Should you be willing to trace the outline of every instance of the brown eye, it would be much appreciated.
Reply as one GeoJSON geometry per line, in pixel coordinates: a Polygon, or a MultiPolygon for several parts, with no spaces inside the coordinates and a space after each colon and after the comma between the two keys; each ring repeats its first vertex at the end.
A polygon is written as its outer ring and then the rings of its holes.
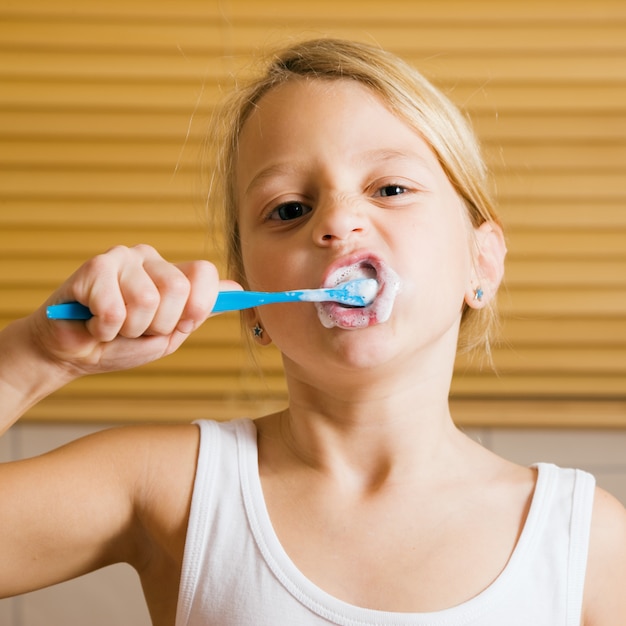
{"type": "Polygon", "coordinates": [[[406,192],[405,188],[399,185],[389,185],[382,187],[379,191],[380,197],[388,197],[400,195],[406,192]]]}
{"type": "Polygon", "coordinates": [[[311,211],[311,208],[299,202],[289,202],[283,204],[278,207],[270,214],[269,219],[285,221],[297,219],[305,215],[311,211]]]}

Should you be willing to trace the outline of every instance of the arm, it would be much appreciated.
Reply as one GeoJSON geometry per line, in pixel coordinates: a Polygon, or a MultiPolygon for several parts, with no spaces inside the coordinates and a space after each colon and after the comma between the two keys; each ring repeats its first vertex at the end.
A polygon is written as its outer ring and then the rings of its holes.
{"type": "Polygon", "coordinates": [[[584,626],[620,626],[626,623],[626,509],[613,497],[601,489],[597,489],[594,505],[585,589],[584,608],[584,626]]]}
{"type": "Polygon", "coordinates": [[[70,373],[41,357],[31,338],[29,323],[25,320],[19,320],[0,331],[0,435],[4,433],[21,415],[43,398],[71,381],[73,377],[70,373]]]}
{"type": "Polygon", "coordinates": [[[83,438],[44,455],[0,467],[0,528],[0,597],[12,596],[76,577],[112,563],[123,562],[131,564],[141,575],[145,594],[160,597],[177,591],[192,490],[199,435],[195,425],[151,426],[115,428],[83,438]]]}
{"type": "MultiPolygon", "coordinates": [[[[40,457],[0,466],[0,598],[55,583],[117,561],[127,561],[142,570],[151,541],[168,525],[179,530],[186,505],[185,486],[193,479],[194,452],[186,456],[184,476],[171,468],[174,451],[145,429],[121,429],[87,438],[40,457]],[[156,487],[173,475],[178,476],[178,489],[172,486],[151,502],[156,487]],[[176,512],[174,521],[166,522],[166,508],[176,512]],[[168,467],[161,472],[164,458],[168,467]]],[[[202,261],[175,266],[164,261],[151,247],[141,246],[131,249],[118,247],[86,263],[56,291],[46,304],[78,299],[95,313],[89,322],[50,322],[45,315],[45,305],[33,314],[8,326],[0,335],[0,430],[5,430],[31,406],[71,380],[90,373],[128,369],[172,353],[210,313],[219,284],[214,266],[202,261]]],[[[193,436],[187,435],[190,451],[194,448],[193,436]]]]}
{"type": "Polygon", "coordinates": [[[209,316],[219,284],[214,266],[203,260],[174,266],[163,259],[148,245],[131,248],[117,247],[87,262],[56,291],[42,307],[31,315],[8,326],[0,334],[0,433],[6,430],[24,412],[44,397],[76,378],[87,374],[128,369],[153,361],[176,350],[193,330],[209,316]],[[45,305],[76,300],[88,306],[95,316],[86,323],[46,320],[45,305]]]}
{"type": "Polygon", "coordinates": [[[134,459],[124,451],[122,430],[79,440],[42,456],[0,466],[0,524],[3,530],[0,539],[0,597],[13,596],[67,580],[115,562],[138,563],[142,557],[141,529],[134,523],[133,506],[135,496],[130,478],[137,470],[130,463],[134,459]],[[122,471],[121,462],[127,467],[122,471]]]}

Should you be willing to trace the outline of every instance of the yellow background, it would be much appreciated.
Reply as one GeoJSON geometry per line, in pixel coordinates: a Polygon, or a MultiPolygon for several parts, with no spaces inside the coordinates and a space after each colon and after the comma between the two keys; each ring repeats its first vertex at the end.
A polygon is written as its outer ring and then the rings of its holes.
{"type": "MultiPolygon", "coordinates": [[[[537,425],[626,426],[626,4],[622,1],[407,1],[179,0],[1,0],[0,5],[0,321],[2,325],[38,306],[50,291],[85,259],[116,244],[150,243],[173,261],[202,256],[215,260],[205,224],[200,171],[203,134],[214,105],[232,84],[232,75],[249,65],[255,52],[303,36],[342,36],[380,44],[411,62],[470,114],[496,179],[510,253],[500,304],[503,314],[503,342],[494,353],[498,375],[461,360],[453,386],[453,407],[459,422],[469,425],[537,425]]],[[[205,324],[176,355],[135,371],[79,380],[31,410],[30,419],[175,420],[259,415],[285,404],[279,357],[273,349],[261,351],[262,377],[242,349],[237,315],[223,315],[205,324]]]]}

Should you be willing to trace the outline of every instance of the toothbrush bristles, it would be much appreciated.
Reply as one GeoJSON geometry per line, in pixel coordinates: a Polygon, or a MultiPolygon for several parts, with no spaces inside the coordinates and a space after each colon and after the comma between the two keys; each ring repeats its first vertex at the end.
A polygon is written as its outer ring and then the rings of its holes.
{"type": "Polygon", "coordinates": [[[342,305],[349,307],[365,307],[372,303],[377,294],[379,286],[375,279],[372,278],[368,279],[357,279],[338,285],[338,288],[343,288],[346,293],[346,300],[342,305]]]}

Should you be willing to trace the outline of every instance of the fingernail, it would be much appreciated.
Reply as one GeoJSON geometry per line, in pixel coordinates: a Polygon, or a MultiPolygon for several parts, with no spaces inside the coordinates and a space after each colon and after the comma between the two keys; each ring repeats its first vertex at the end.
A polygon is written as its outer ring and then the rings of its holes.
{"type": "Polygon", "coordinates": [[[191,333],[195,328],[195,323],[191,320],[185,319],[181,319],[177,326],[177,330],[182,333],[187,334],[191,333]]]}

